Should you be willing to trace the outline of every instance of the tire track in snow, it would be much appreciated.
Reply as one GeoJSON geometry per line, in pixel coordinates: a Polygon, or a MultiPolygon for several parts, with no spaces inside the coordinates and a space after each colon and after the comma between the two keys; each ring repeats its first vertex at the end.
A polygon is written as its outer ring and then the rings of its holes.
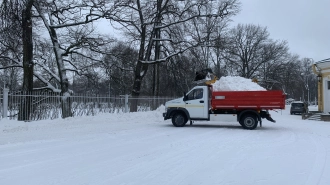
{"type": "MultiPolygon", "coordinates": [[[[47,167],[54,165],[53,171],[68,168],[61,176],[59,172],[51,176],[50,182],[61,184],[83,184],[91,181],[91,184],[109,184],[109,182],[126,182],[129,184],[146,184],[146,182],[156,182],[155,179],[159,178],[159,184],[187,184],[189,178],[196,176],[208,165],[214,169],[222,167],[213,163],[218,161],[222,154],[227,154],[231,152],[236,156],[225,162],[225,167],[230,168],[224,173],[235,172],[247,155],[243,151],[251,149],[251,146],[265,148],[270,148],[269,143],[272,142],[273,146],[280,146],[289,144],[296,141],[295,133],[286,129],[267,132],[270,130],[253,130],[255,131],[244,130],[239,127],[231,129],[223,125],[211,126],[205,126],[195,125],[182,128],[147,125],[141,125],[141,128],[125,130],[116,130],[113,134],[106,131],[97,137],[94,132],[86,135],[80,135],[71,142],[65,143],[62,141],[54,142],[53,149],[60,150],[76,147],[79,150],[71,150],[72,156],[66,154],[63,156],[49,155],[47,160],[39,159],[41,163],[36,163],[24,168],[34,169],[39,166],[47,167]],[[78,164],[83,162],[87,159],[87,164],[92,164],[92,166],[78,164]],[[134,177],[135,182],[129,181],[127,177],[134,177]],[[88,149],[81,150],[82,147],[88,147],[88,149]],[[269,140],[266,134],[270,134],[269,140]],[[271,134],[279,134],[277,137],[271,134]],[[77,142],[78,138],[83,140],[77,142]],[[105,172],[99,169],[108,170],[105,172]],[[230,146],[234,143],[234,147],[230,146]],[[82,153],[74,153],[77,151],[82,153]]],[[[30,151],[29,156],[42,152],[51,154],[49,145],[44,144],[39,151],[30,151]]],[[[216,174],[212,174],[214,181],[222,182],[218,179],[214,178],[216,174]]],[[[202,185],[203,181],[197,181],[202,185]]]]}
{"type": "MultiPolygon", "coordinates": [[[[225,129],[226,132],[220,132],[224,129],[216,129],[212,128],[207,131],[202,131],[209,128],[198,129],[194,127],[176,128],[172,128],[176,130],[174,135],[172,132],[168,133],[172,137],[176,135],[182,135],[180,142],[171,141],[170,146],[157,147],[142,153],[139,155],[136,153],[119,156],[103,161],[105,163],[100,165],[119,165],[115,163],[118,162],[127,160],[134,161],[128,165],[126,170],[126,168],[116,171],[116,174],[112,174],[112,178],[121,179],[121,178],[125,179],[124,176],[128,176],[132,173],[139,173],[139,171],[147,171],[140,168],[143,166],[158,166],[156,164],[162,164],[166,163],[170,166],[175,166],[175,168],[168,169],[170,174],[172,171],[179,171],[184,168],[181,163],[188,166],[187,161],[182,161],[185,157],[185,156],[195,152],[200,153],[200,150],[210,151],[203,154],[209,158],[205,161],[209,161],[218,157],[210,148],[203,148],[202,142],[212,141],[213,137],[220,135],[222,139],[227,137],[220,134],[228,134],[230,139],[232,132],[227,132],[229,129],[225,129]],[[165,154],[161,152],[172,150],[178,150],[169,154],[165,154]],[[159,156],[162,158],[150,158],[150,156],[159,156]],[[149,158],[150,161],[143,161],[143,158],[149,158]]],[[[231,140],[226,142],[223,142],[227,140],[222,140],[222,145],[218,146],[217,149],[225,150],[228,149],[228,144],[232,142],[240,142],[244,143],[248,140],[248,137],[255,137],[254,131],[241,130],[235,129],[235,134],[240,137],[234,137],[235,141],[231,140]]],[[[135,140],[134,143],[139,143],[153,139],[162,138],[168,134],[164,133],[161,136],[157,135],[152,134],[135,140]]],[[[158,175],[153,172],[160,170],[153,168],[148,170],[145,174],[149,174],[144,178],[154,178],[158,175]]],[[[184,177],[174,173],[168,181],[172,180],[176,183],[184,177]]],[[[206,162],[200,160],[200,156],[189,157],[194,158],[194,165],[199,166],[198,164],[206,162]]],[[[286,137],[282,137],[277,143],[281,143],[281,141],[286,141],[286,137]]],[[[242,148],[237,150],[238,153],[247,147],[245,144],[242,148]]],[[[189,168],[189,170],[197,171],[200,169],[189,168]]],[[[233,160],[234,165],[233,168],[239,164],[233,160]]],[[[245,156],[241,156],[241,160],[242,162],[245,156]]],[[[90,170],[86,169],[88,174],[90,170]]],[[[100,156],[102,158],[106,157],[100,156]]],[[[163,168],[167,167],[160,167],[163,168]]]]}
{"type": "Polygon", "coordinates": [[[256,147],[256,146],[261,147],[267,148],[276,146],[275,147],[287,145],[293,143],[297,140],[297,136],[295,132],[282,127],[278,127],[280,128],[277,128],[278,132],[274,132],[270,133],[264,130],[255,130],[256,132],[254,137],[257,138],[251,144],[251,146],[256,147]],[[269,138],[272,140],[265,140],[265,138],[269,138]],[[273,144],[269,145],[270,141],[273,144]],[[272,136],[275,135],[277,136],[272,136]]]}
{"type": "MultiPolygon", "coordinates": [[[[224,174],[235,172],[235,167],[239,165],[239,163],[245,159],[247,154],[243,152],[245,150],[244,147],[238,148],[229,147],[227,146],[233,143],[231,141],[227,141],[220,146],[215,148],[206,148],[207,152],[204,156],[206,157],[197,164],[198,168],[193,169],[189,167],[189,173],[191,173],[180,180],[178,184],[187,184],[187,182],[191,182],[191,184],[209,184],[209,179],[207,183],[203,182],[196,182],[196,179],[190,179],[193,177],[197,177],[204,176],[208,177],[213,180],[212,184],[223,184],[223,179],[219,178],[221,176],[225,176],[224,174]],[[228,155],[235,156],[235,158],[222,158],[223,155],[228,155]],[[223,164],[226,166],[232,166],[229,168],[222,168],[223,164]]],[[[239,138],[243,140],[246,139],[248,135],[246,135],[239,138]]]]}
{"type": "MultiPolygon", "coordinates": [[[[199,129],[191,129],[187,133],[187,129],[183,128],[176,128],[166,129],[166,132],[160,134],[154,130],[165,130],[163,129],[152,129],[149,135],[140,135],[146,132],[142,129],[141,133],[136,134],[136,130],[123,133],[119,136],[102,136],[91,141],[90,136],[79,138],[83,140],[77,143],[76,141],[65,143],[61,141],[53,143],[52,148],[48,145],[44,145],[37,150],[31,151],[30,156],[33,156],[33,154],[40,155],[40,153],[49,153],[48,157],[39,159],[34,158],[30,159],[22,164],[14,167],[11,171],[22,168],[26,168],[33,169],[37,166],[50,166],[47,168],[57,169],[63,161],[73,161],[66,164],[61,164],[71,169],[68,173],[61,177],[61,182],[71,182],[73,178],[79,181],[81,177],[90,175],[90,173],[98,172],[98,168],[90,169],[90,167],[82,166],[84,168],[76,169],[75,166],[83,158],[87,160],[91,160],[90,157],[102,159],[102,162],[98,162],[96,166],[100,165],[104,168],[107,168],[103,166],[111,166],[117,162],[122,163],[123,160],[140,160],[148,155],[156,155],[158,154],[163,155],[158,151],[164,152],[161,145],[158,147],[150,149],[145,152],[137,152],[133,151],[127,154],[123,151],[119,152],[117,156],[113,157],[109,157],[109,152],[113,149],[115,149],[119,146],[123,146],[123,149],[128,149],[139,143],[144,143],[149,140],[153,142],[159,139],[163,143],[168,139],[167,135],[174,136],[177,138],[181,135],[185,138],[179,141],[183,146],[175,145],[166,145],[167,148],[175,148],[182,147],[189,148],[193,145],[188,144],[196,137],[200,138],[210,133],[206,131],[203,132],[199,129]],[[77,150],[69,151],[74,155],[67,155],[65,152],[64,155],[56,155],[49,151],[63,151],[71,148],[72,147],[79,149],[77,150]],[[83,148],[85,144],[87,146],[93,145],[92,150],[82,150],[77,148],[83,148]],[[107,145],[107,140],[116,138],[118,138],[118,140],[113,141],[107,145]],[[125,139],[126,134],[127,135],[129,139],[125,139]],[[132,133],[137,137],[130,135],[132,133]],[[131,138],[137,138],[134,140],[131,138]]],[[[218,130],[212,129],[212,133],[218,130]]],[[[10,170],[7,167],[6,171],[10,170]]],[[[173,144],[173,139],[171,141],[173,144]]]]}
{"type": "MultiPolygon", "coordinates": [[[[250,153],[245,151],[253,150],[257,148],[267,148],[278,147],[294,143],[297,139],[295,132],[284,130],[280,132],[276,132],[275,134],[281,133],[279,137],[275,137],[271,136],[272,140],[260,140],[260,138],[268,138],[259,134],[270,134],[263,130],[259,131],[253,130],[255,131],[242,130],[242,132],[236,133],[242,137],[238,137],[240,143],[246,143],[246,145],[235,145],[241,148],[233,148],[227,147],[228,152],[221,150],[212,150],[208,156],[208,162],[211,166],[203,170],[208,172],[207,174],[200,169],[190,169],[193,175],[185,178],[181,183],[185,185],[191,176],[199,176],[204,173],[205,176],[212,176],[214,181],[213,184],[226,184],[231,183],[235,184],[235,178],[230,182],[226,182],[226,179],[216,178],[214,177],[221,177],[223,178],[229,176],[234,173],[241,168],[241,164],[246,161],[250,153]],[[232,156],[224,160],[218,157],[223,155],[232,156]],[[226,166],[227,168],[225,170],[221,169],[221,166],[226,166]],[[273,143],[270,146],[269,143],[273,143]],[[243,132],[245,132],[243,136],[243,132]]],[[[253,181],[255,182],[266,182],[270,179],[264,178],[258,178],[253,181]]],[[[232,142],[224,143],[225,147],[228,143],[230,144],[232,142]]],[[[204,184],[201,182],[197,184],[204,184]]],[[[238,178],[238,182],[240,181],[238,178]]],[[[194,182],[191,183],[194,184],[194,182]]]]}
{"type": "MultiPolygon", "coordinates": [[[[143,179],[138,180],[140,181],[131,184],[140,184],[157,179],[157,176],[162,175],[163,182],[157,182],[157,184],[178,184],[181,180],[186,174],[190,170],[194,170],[193,166],[197,166],[204,161],[199,160],[207,156],[210,152],[208,146],[203,144],[208,138],[212,141],[210,137],[216,136],[220,131],[216,129],[212,129],[205,132],[195,135],[190,132],[186,133],[192,136],[187,138],[183,135],[185,138],[178,143],[173,145],[170,143],[155,150],[153,154],[155,157],[148,161],[138,160],[132,165],[128,168],[123,170],[116,175],[109,179],[102,182],[102,184],[109,184],[109,182],[117,182],[121,180],[125,180],[133,174],[138,174],[143,175],[143,179]],[[202,156],[195,154],[201,154],[202,150],[205,154],[202,156]],[[184,169],[188,170],[186,173],[184,169]],[[185,145],[186,142],[189,145],[185,145]]],[[[179,129],[183,131],[186,129],[179,129]]],[[[198,129],[199,131],[202,129],[198,129]]]]}
{"type": "MultiPolygon", "coordinates": [[[[209,130],[209,131],[194,138],[196,139],[188,139],[192,146],[187,146],[181,147],[180,144],[176,145],[174,149],[178,151],[166,155],[162,155],[160,159],[155,160],[148,165],[151,166],[158,166],[152,164],[166,164],[166,166],[170,166],[172,168],[165,167],[161,167],[161,170],[164,171],[167,177],[163,184],[178,184],[184,181],[185,177],[189,176],[192,173],[189,171],[195,171],[199,170],[201,166],[205,166],[205,164],[210,161],[211,156],[216,155],[213,150],[229,150],[224,147],[227,147],[229,143],[234,142],[238,142],[244,135],[248,135],[247,131],[245,134],[241,133],[239,139],[231,137],[232,136],[231,132],[227,133],[221,132],[216,132],[219,130],[209,130]],[[228,134],[228,138],[234,139],[236,141],[230,140],[222,140],[220,141],[215,138],[218,134],[223,136],[223,134],[228,134]],[[222,145],[214,147],[213,143],[210,148],[210,144],[215,142],[221,143],[222,145]],[[205,146],[204,142],[209,142],[205,146]]],[[[148,176],[149,179],[153,179],[157,178],[160,169],[153,167],[148,176]]]]}
{"type": "Polygon", "coordinates": [[[321,142],[321,141],[314,136],[313,135],[309,135],[309,137],[312,141],[316,147],[316,158],[312,169],[305,184],[306,185],[317,185],[320,183],[321,179],[323,176],[325,166],[327,158],[327,152],[325,147],[321,142]]]}

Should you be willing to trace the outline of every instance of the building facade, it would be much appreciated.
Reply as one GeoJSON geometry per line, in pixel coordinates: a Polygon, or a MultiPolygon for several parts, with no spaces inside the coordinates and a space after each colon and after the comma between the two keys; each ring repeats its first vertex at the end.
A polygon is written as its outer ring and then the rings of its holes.
{"type": "Polygon", "coordinates": [[[318,81],[318,110],[322,112],[330,114],[330,58],[315,63],[313,66],[313,70],[316,75],[317,75],[318,81]]]}

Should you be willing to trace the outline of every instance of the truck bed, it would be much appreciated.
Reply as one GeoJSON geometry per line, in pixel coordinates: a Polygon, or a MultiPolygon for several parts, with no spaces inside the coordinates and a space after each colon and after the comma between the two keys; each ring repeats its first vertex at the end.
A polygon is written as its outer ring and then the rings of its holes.
{"type": "Polygon", "coordinates": [[[266,110],[279,109],[285,109],[285,96],[282,91],[278,90],[272,90],[270,91],[213,91],[212,93],[211,104],[212,110],[230,110],[234,109],[238,111],[240,110],[247,109],[261,110],[262,109],[266,110]]]}

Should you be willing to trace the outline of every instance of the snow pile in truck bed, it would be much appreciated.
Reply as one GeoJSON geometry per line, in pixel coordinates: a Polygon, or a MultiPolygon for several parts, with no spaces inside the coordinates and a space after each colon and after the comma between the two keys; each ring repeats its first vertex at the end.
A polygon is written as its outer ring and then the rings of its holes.
{"type": "Polygon", "coordinates": [[[222,77],[213,84],[213,91],[263,91],[267,90],[265,89],[256,83],[251,80],[252,79],[247,79],[242,77],[236,76],[225,76],[227,77],[222,77]]]}

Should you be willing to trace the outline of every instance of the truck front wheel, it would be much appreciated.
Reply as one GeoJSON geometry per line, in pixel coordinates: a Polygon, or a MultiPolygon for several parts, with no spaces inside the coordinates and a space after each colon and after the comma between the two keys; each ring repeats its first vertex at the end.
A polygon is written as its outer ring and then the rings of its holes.
{"type": "Polygon", "coordinates": [[[240,120],[240,124],[241,124],[243,128],[247,129],[252,130],[256,128],[258,124],[258,121],[256,116],[249,114],[247,114],[243,116],[240,120]]]}
{"type": "Polygon", "coordinates": [[[178,112],[177,114],[176,112],[172,118],[172,124],[177,127],[181,127],[185,126],[185,125],[187,122],[188,121],[186,117],[183,113],[178,112]]]}

